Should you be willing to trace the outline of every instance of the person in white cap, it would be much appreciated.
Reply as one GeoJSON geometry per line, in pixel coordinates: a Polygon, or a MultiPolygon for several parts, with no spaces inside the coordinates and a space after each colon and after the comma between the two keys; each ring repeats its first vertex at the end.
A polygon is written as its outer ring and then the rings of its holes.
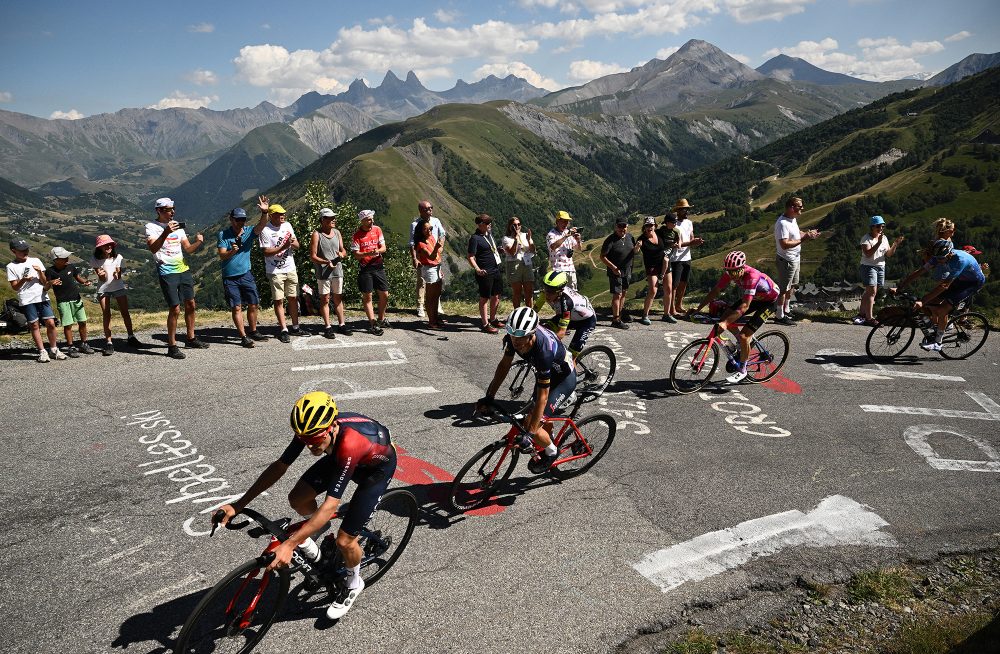
{"type": "Polygon", "coordinates": [[[59,350],[57,344],[54,317],[46,291],[48,284],[42,263],[38,258],[28,256],[29,244],[23,239],[15,238],[10,241],[10,247],[15,259],[6,266],[7,278],[18,297],[18,301],[24,312],[34,341],[38,349],[38,362],[45,363],[50,361],[50,356],[45,350],[40,331],[40,320],[45,322],[47,338],[53,358],[60,360],[66,359],[67,355],[59,350]]]}
{"type": "Polygon", "coordinates": [[[375,211],[368,209],[358,212],[359,228],[353,235],[350,250],[359,263],[358,284],[363,297],[363,306],[369,321],[369,333],[380,337],[390,325],[385,316],[388,300],[389,285],[384,268],[383,254],[388,250],[382,230],[374,224],[375,211]],[[372,292],[378,290],[378,309],[377,318],[373,309],[372,292]]]}
{"type": "Polygon", "coordinates": [[[322,208],[319,213],[321,225],[313,231],[310,243],[310,257],[313,263],[317,286],[317,292],[320,297],[320,313],[324,323],[324,337],[334,340],[335,334],[330,318],[330,302],[331,298],[339,324],[337,331],[345,336],[354,333],[345,324],[343,297],[343,266],[342,261],[347,255],[341,232],[336,227],[337,215],[331,208],[322,208]]]}
{"type": "Polygon", "coordinates": [[[46,269],[45,274],[50,286],[54,292],[66,342],[66,354],[72,358],[78,358],[81,353],[91,355],[94,351],[87,342],[88,334],[87,315],[80,294],[78,285],[90,286],[91,282],[82,276],[78,266],[69,264],[69,258],[73,253],[61,247],[54,247],[51,251],[53,265],[46,269]],[[78,325],[81,344],[79,350],[74,346],[73,329],[74,325],[78,325]]]}

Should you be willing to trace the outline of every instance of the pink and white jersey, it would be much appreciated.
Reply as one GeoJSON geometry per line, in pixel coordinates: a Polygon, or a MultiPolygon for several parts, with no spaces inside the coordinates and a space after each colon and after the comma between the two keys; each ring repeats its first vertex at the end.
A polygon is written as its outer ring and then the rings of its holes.
{"type": "MultiPolygon", "coordinates": [[[[777,286],[769,276],[758,270],[749,266],[745,266],[743,275],[737,282],[739,287],[742,291],[742,297],[751,301],[775,301],[779,294],[777,286]]],[[[724,272],[715,288],[721,291],[733,280],[728,273],[724,272]]]]}

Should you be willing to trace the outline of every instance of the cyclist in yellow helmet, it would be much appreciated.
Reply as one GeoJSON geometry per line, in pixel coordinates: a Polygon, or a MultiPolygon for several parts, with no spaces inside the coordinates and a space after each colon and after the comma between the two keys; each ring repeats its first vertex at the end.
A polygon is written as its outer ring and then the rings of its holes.
{"type": "Polygon", "coordinates": [[[575,360],[586,345],[587,340],[596,327],[596,315],[589,299],[568,286],[569,278],[564,271],[549,271],[542,278],[542,291],[536,300],[534,307],[537,312],[547,303],[556,313],[547,324],[560,340],[565,336],[569,327],[575,330],[568,349],[575,360]]]}

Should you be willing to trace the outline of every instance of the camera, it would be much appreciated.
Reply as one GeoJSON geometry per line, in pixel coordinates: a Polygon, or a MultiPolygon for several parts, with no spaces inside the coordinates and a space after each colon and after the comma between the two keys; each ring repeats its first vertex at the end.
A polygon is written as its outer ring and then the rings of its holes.
{"type": "Polygon", "coordinates": [[[180,229],[184,229],[186,226],[186,222],[180,221],[178,221],[177,224],[177,228],[180,229]]]}

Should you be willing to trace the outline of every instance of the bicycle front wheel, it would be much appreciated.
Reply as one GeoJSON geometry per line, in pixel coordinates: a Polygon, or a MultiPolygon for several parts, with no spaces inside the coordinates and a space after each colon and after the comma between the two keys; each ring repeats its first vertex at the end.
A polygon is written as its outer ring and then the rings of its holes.
{"type": "Polygon", "coordinates": [[[988,320],[980,313],[968,312],[952,317],[948,323],[941,344],[940,354],[949,359],[965,359],[979,350],[985,342],[990,330],[988,320]]]}
{"type": "Polygon", "coordinates": [[[177,654],[199,654],[207,652],[217,653],[248,654],[266,634],[287,598],[290,582],[290,574],[287,568],[277,571],[265,571],[266,564],[255,559],[232,571],[212,588],[196,607],[182,629],[173,650],[177,654]]]}
{"type": "Polygon", "coordinates": [[[617,423],[611,416],[600,414],[588,417],[575,424],[575,431],[572,424],[566,425],[564,434],[558,445],[559,458],[590,453],[587,456],[560,464],[553,469],[553,473],[557,478],[566,479],[586,472],[603,457],[610,447],[616,434],[617,423]]]}
{"type": "Polygon", "coordinates": [[[689,344],[679,352],[672,365],[670,372],[670,380],[673,387],[677,392],[684,394],[697,391],[704,387],[711,378],[719,362],[719,348],[716,344],[709,345],[709,339],[699,339],[689,344]]]}
{"type": "Polygon", "coordinates": [[[893,326],[882,324],[872,329],[866,340],[866,353],[875,362],[890,361],[904,352],[913,340],[915,333],[915,328],[911,326],[893,326]]]}
{"type": "Polygon", "coordinates": [[[409,492],[401,489],[395,489],[383,494],[371,518],[359,536],[359,544],[363,550],[361,565],[361,575],[367,585],[371,585],[387,572],[400,556],[410,540],[416,524],[418,509],[417,499],[409,492]]]}
{"type": "Polygon", "coordinates": [[[616,372],[616,358],[614,352],[608,346],[598,345],[586,348],[577,356],[575,365],[577,376],[577,395],[583,401],[589,401],[600,397],[613,380],[616,372]]]}
{"type": "Polygon", "coordinates": [[[451,502],[455,509],[464,512],[478,507],[493,497],[493,491],[503,484],[511,475],[517,461],[519,453],[517,449],[511,448],[504,459],[507,442],[502,440],[485,447],[466,463],[454,480],[451,490],[451,502]]]}
{"type": "Polygon", "coordinates": [[[512,365],[509,375],[509,381],[502,384],[495,399],[509,405],[511,414],[525,413],[534,398],[534,384],[533,369],[527,361],[518,361],[512,365]]]}
{"type": "Polygon", "coordinates": [[[780,331],[770,331],[754,337],[751,343],[751,350],[746,369],[748,378],[755,383],[765,382],[777,374],[784,364],[790,349],[790,343],[788,337],[780,331]]]}

